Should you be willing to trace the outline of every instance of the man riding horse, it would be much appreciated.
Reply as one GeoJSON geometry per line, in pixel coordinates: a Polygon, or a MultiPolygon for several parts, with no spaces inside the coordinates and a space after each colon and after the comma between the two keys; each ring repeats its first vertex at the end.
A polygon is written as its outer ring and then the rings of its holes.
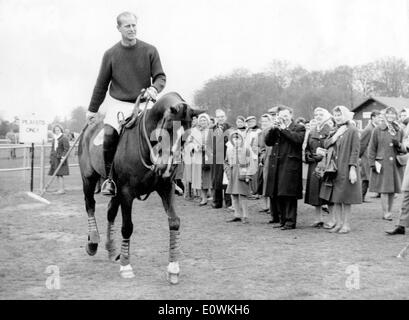
{"type": "Polygon", "coordinates": [[[105,52],[95,87],[94,88],[87,114],[87,118],[90,123],[94,122],[96,114],[104,101],[103,107],[106,111],[104,123],[103,155],[105,166],[105,171],[107,178],[101,188],[101,193],[108,196],[115,196],[117,189],[112,177],[112,164],[119,139],[119,118],[128,118],[132,113],[135,102],[140,93],[144,90],[143,99],[155,100],[158,94],[164,89],[166,82],[166,76],[163,70],[157,49],[153,46],[136,38],[136,28],[137,18],[135,14],[128,12],[123,12],[117,18],[117,28],[122,36],[122,40],[105,52]],[[109,95],[105,97],[109,87],[109,95]]]}
{"type": "Polygon", "coordinates": [[[107,51],[104,56],[101,68],[88,111],[88,124],[84,129],[78,148],[79,163],[83,185],[84,200],[88,219],[88,229],[86,251],[91,257],[96,254],[100,240],[96,217],[96,202],[94,196],[95,186],[101,177],[108,177],[103,186],[103,193],[111,196],[107,210],[107,226],[105,247],[110,261],[119,261],[121,278],[131,278],[135,276],[130,261],[130,250],[131,236],[133,232],[132,209],[134,199],[146,200],[151,193],[156,192],[160,197],[168,219],[169,231],[169,262],[167,270],[168,280],[173,284],[177,283],[180,271],[178,259],[180,254],[179,244],[180,228],[180,219],[176,211],[174,197],[174,175],[179,164],[184,137],[188,133],[194,118],[205,111],[191,107],[176,91],[164,94],[149,108],[148,103],[156,98],[158,92],[163,90],[166,80],[157,51],[154,47],[135,38],[136,16],[128,12],[118,15],[118,29],[122,35],[122,41],[107,51]],[[120,253],[116,250],[114,225],[120,206],[122,218],[121,234],[122,238],[120,253]],[[96,114],[105,97],[104,104],[106,115],[103,123],[97,120],[96,114]],[[131,120],[124,126],[119,140],[119,118],[125,119],[132,115],[131,120]],[[138,115],[137,108],[145,97],[144,110],[138,115]],[[105,96],[109,85],[109,96],[105,96]],[[99,138],[104,134],[104,142],[99,138]]]}

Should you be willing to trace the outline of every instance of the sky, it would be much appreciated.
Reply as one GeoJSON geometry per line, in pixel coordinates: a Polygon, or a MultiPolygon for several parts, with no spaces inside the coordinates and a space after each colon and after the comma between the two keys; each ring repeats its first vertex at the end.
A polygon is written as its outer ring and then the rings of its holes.
{"type": "Polygon", "coordinates": [[[189,103],[193,102],[194,92],[202,87],[206,81],[216,76],[231,73],[234,69],[245,68],[252,72],[261,72],[275,59],[283,59],[311,70],[326,69],[341,65],[355,65],[369,62],[387,56],[395,56],[409,61],[409,0],[192,0],[158,0],[154,1],[136,0],[0,0],[0,37],[2,44],[0,51],[0,117],[10,120],[33,112],[50,122],[57,116],[69,116],[72,109],[78,106],[88,106],[103,54],[109,48],[121,39],[116,27],[116,16],[123,11],[134,11],[138,17],[138,38],[153,45],[158,49],[164,70],[167,75],[167,84],[164,92],[173,91],[179,92],[189,103]]]}

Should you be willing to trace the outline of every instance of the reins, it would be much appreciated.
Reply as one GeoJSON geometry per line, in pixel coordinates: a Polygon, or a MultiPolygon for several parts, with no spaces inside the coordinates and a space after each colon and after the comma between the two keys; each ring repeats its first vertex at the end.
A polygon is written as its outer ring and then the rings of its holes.
{"type": "MultiPolygon", "coordinates": [[[[142,112],[142,118],[141,120],[143,135],[148,146],[149,150],[150,160],[153,163],[149,166],[144,159],[142,151],[142,144],[138,144],[139,148],[140,158],[143,165],[148,169],[152,171],[155,171],[156,167],[156,161],[153,157],[153,148],[150,142],[150,141],[146,128],[146,121],[147,107],[150,100],[151,99],[147,99],[144,109],[142,112]]],[[[165,123],[164,119],[162,119],[162,122],[160,130],[163,130],[165,123]]],[[[138,105],[140,101],[140,99],[139,98],[137,101],[138,105]]]]}

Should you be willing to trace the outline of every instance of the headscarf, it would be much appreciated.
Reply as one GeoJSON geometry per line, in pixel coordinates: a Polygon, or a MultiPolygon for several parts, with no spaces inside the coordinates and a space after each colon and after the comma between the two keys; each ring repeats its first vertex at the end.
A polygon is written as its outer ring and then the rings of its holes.
{"type": "Polygon", "coordinates": [[[350,111],[347,107],[343,106],[337,106],[332,110],[333,114],[335,112],[340,112],[342,116],[343,120],[341,124],[338,125],[342,125],[347,123],[353,119],[354,113],[350,111]]]}
{"type": "Polygon", "coordinates": [[[238,117],[237,115],[236,121],[239,120],[243,120],[241,121],[246,122],[246,120],[244,116],[239,115],[238,117]]]}
{"type": "Polygon", "coordinates": [[[319,111],[323,112],[323,118],[321,122],[319,124],[317,121],[317,126],[316,126],[319,131],[324,125],[324,124],[328,122],[332,117],[331,113],[326,109],[321,107],[318,107],[314,109],[314,115],[316,111],[319,111]]]}
{"type": "Polygon", "coordinates": [[[227,151],[226,149],[227,154],[228,162],[230,165],[241,164],[245,164],[246,162],[246,156],[247,150],[245,142],[245,138],[242,133],[242,132],[238,130],[235,130],[231,132],[229,136],[229,140],[227,144],[227,151]],[[240,141],[238,145],[234,145],[233,143],[233,139],[235,136],[239,137],[240,141]]]}
{"type": "Polygon", "coordinates": [[[53,131],[54,145],[54,151],[56,151],[58,146],[58,139],[62,136],[64,131],[63,132],[63,128],[60,124],[56,124],[53,126],[52,133],[53,131]],[[54,133],[55,129],[56,128],[58,127],[59,128],[61,132],[58,135],[54,133]]]}
{"type": "Polygon", "coordinates": [[[401,128],[400,124],[398,123],[399,117],[398,113],[396,109],[392,107],[387,107],[387,108],[381,111],[381,118],[383,122],[383,124],[381,124],[382,128],[387,128],[389,132],[392,136],[395,136],[397,131],[399,131],[401,128]],[[391,122],[388,121],[385,114],[389,112],[391,112],[395,114],[395,120],[391,122]]]}
{"type": "Polygon", "coordinates": [[[205,118],[206,119],[208,123],[208,127],[210,127],[211,123],[210,117],[207,113],[203,113],[199,115],[198,118],[198,124],[202,118],[205,118]]]}

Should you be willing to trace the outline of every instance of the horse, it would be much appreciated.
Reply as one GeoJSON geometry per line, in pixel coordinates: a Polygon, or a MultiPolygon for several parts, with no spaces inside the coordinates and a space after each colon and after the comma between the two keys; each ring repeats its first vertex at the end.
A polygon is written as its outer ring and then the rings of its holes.
{"type": "MultiPolygon", "coordinates": [[[[145,200],[153,192],[157,192],[161,198],[164,209],[168,217],[170,239],[169,252],[169,263],[167,269],[168,281],[173,284],[178,283],[180,270],[178,258],[179,254],[180,219],[176,213],[174,203],[175,196],[173,179],[177,163],[176,154],[183,141],[180,134],[181,130],[177,130],[177,138],[173,141],[175,134],[174,124],[180,124],[187,133],[191,126],[192,118],[205,111],[190,107],[177,92],[165,93],[150,109],[146,109],[136,116],[141,96],[136,101],[133,118],[122,130],[113,162],[112,171],[117,187],[117,194],[110,199],[107,210],[107,217],[108,221],[105,247],[110,261],[120,261],[120,277],[125,278],[131,278],[135,276],[130,261],[130,239],[133,232],[133,226],[131,214],[134,199],[145,200]],[[122,241],[119,255],[114,241],[114,223],[120,205],[122,213],[122,241]]],[[[80,171],[82,179],[85,207],[88,217],[88,238],[85,251],[92,256],[96,254],[100,237],[95,216],[95,205],[94,192],[96,184],[101,177],[106,178],[106,175],[102,153],[103,124],[101,120],[87,127],[80,141],[78,151],[80,171]]]]}

